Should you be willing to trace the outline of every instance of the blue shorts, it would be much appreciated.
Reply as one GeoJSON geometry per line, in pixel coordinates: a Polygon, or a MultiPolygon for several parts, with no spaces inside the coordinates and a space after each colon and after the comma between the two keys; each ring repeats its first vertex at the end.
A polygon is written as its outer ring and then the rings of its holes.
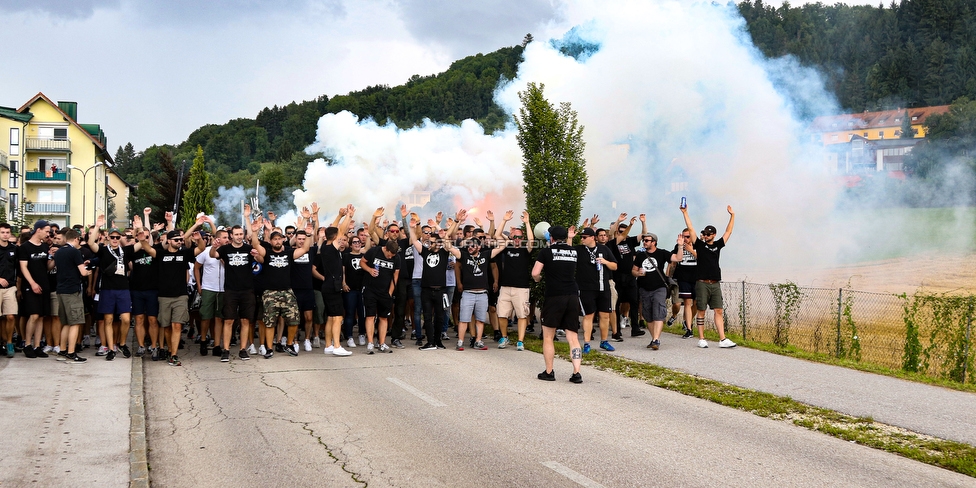
{"type": "Polygon", "coordinates": [[[157,290],[146,290],[142,291],[130,290],[131,302],[131,310],[133,315],[145,315],[154,317],[158,316],[159,310],[158,294],[157,290]]]}
{"type": "Polygon", "coordinates": [[[109,290],[101,289],[99,295],[97,313],[102,315],[109,314],[118,315],[132,312],[132,302],[129,290],[109,290]]]}

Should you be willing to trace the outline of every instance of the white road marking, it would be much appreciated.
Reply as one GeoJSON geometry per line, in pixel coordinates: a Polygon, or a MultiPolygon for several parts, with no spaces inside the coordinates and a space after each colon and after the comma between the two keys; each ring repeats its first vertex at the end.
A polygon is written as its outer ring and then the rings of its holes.
{"type": "Polygon", "coordinates": [[[390,377],[387,380],[435,407],[445,407],[446,405],[435,398],[404,382],[396,378],[390,377]]]}
{"type": "Polygon", "coordinates": [[[573,481],[582,486],[590,488],[603,488],[603,485],[594,481],[571,469],[555,461],[541,462],[545,466],[573,481]]]}

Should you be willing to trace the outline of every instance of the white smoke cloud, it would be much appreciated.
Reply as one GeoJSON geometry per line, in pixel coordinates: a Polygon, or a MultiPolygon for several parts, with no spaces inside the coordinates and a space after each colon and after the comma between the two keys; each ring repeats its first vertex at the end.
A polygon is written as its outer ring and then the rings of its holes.
{"type": "MultiPolygon", "coordinates": [[[[716,225],[721,235],[728,220],[726,205],[732,205],[738,216],[732,244],[738,250],[726,253],[722,263],[742,269],[787,266],[801,255],[807,261],[831,262],[835,252],[852,246],[843,232],[833,232],[830,218],[839,189],[805,131],[810,114],[830,112],[835,105],[817,74],[788,59],[768,61],[754,48],[734,5],[688,4],[675,1],[606,2],[580,1],[566,5],[561,15],[568,23],[543,27],[546,35],[568,42],[586,41],[600,47],[580,62],[559,52],[542,34],[527,47],[516,79],[498,88],[495,100],[509,113],[518,113],[518,94],[530,82],[544,83],[546,97],[553,103],[570,101],[584,127],[589,185],[584,204],[584,217],[597,212],[608,226],[618,213],[647,213],[649,230],[659,235],[663,246],[669,247],[684,225],[677,207],[680,196],[687,196],[694,226],[716,225]],[[813,229],[841,237],[828,242],[806,239],[813,229]]],[[[459,206],[488,205],[496,211],[523,207],[521,161],[513,127],[489,137],[471,120],[457,127],[428,123],[416,129],[400,130],[343,113],[321,117],[317,142],[307,150],[325,152],[337,163],[330,167],[322,159],[309,164],[304,191],[296,191],[296,203],[303,206],[316,199],[330,209],[351,202],[369,211],[378,206],[389,207],[415,190],[448,191],[459,206]]]]}

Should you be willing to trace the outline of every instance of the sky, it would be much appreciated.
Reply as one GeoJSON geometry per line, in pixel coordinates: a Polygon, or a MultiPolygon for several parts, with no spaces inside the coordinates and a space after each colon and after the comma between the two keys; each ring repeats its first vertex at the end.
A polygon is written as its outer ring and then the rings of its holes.
{"type": "Polygon", "coordinates": [[[415,74],[426,75],[444,71],[457,58],[519,44],[527,32],[538,38],[559,37],[568,27],[564,0],[483,0],[475,3],[450,0],[206,0],[135,1],[131,0],[0,0],[0,15],[5,19],[0,38],[6,75],[0,77],[0,105],[17,108],[40,91],[55,101],[77,101],[79,123],[101,123],[112,151],[130,141],[138,151],[154,144],[183,142],[192,131],[206,124],[221,124],[238,117],[253,118],[264,107],[346,93],[376,84],[399,85],[415,74]]]}

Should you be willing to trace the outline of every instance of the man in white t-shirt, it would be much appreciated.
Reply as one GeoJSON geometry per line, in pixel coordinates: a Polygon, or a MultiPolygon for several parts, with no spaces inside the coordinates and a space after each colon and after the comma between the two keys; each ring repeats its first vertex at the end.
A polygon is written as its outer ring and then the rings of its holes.
{"type": "Polygon", "coordinates": [[[200,338],[201,336],[200,352],[201,356],[206,356],[209,348],[206,338],[212,333],[214,344],[213,355],[217,357],[221,356],[221,342],[223,327],[213,327],[214,319],[222,319],[224,280],[225,275],[223,262],[218,258],[210,257],[210,247],[218,248],[228,243],[228,232],[222,229],[215,232],[210,246],[197,256],[193,272],[201,294],[200,315],[201,323],[200,338]]]}

